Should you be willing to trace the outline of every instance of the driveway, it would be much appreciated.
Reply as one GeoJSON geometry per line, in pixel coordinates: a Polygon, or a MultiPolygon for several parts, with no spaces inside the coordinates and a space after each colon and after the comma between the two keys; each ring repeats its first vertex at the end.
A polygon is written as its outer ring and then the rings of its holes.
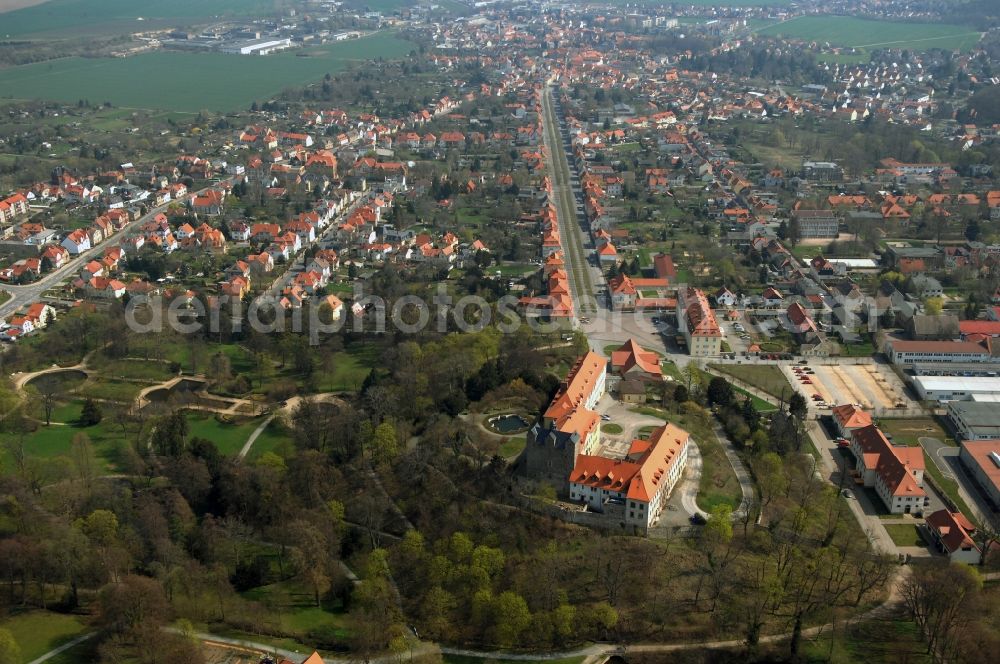
{"type": "Polygon", "coordinates": [[[959,495],[973,513],[970,516],[981,523],[989,525],[995,529],[1000,522],[987,499],[976,482],[969,474],[959,458],[960,451],[959,447],[949,445],[936,438],[930,437],[920,437],[918,440],[926,453],[937,466],[943,476],[956,482],[958,486],[959,495]]]}
{"type": "MultiPolygon", "coordinates": [[[[886,530],[879,517],[880,510],[871,502],[871,494],[855,484],[850,477],[843,479],[843,487],[850,491],[853,498],[840,498],[846,502],[869,539],[874,550],[896,555],[899,551],[886,530]]],[[[826,480],[840,489],[842,481],[840,474],[853,466],[848,456],[837,447],[835,442],[826,432],[817,420],[811,419],[806,422],[807,432],[819,453],[819,459],[816,470],[826,480]]]]}

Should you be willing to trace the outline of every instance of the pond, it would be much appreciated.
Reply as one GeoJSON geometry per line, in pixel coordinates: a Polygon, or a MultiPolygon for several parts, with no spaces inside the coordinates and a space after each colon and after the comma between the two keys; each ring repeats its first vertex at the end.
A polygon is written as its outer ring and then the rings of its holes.
{"type": "Polygon", "coordinates": [[[174,396],[184,395],[185,397],[190,398],[190,393],[202,390],[206,384],[204,381],[184,378],[180,380],[171,387],[152,390],[144,396],[150,402],[162,403],[167,401],[174,396]]]}
{"type": "Polygon", "coordinates": [[[73,390],[77,388],[86,380],[88,376],[86,372],[75,369],[67,369],[69,370],[54,371],[35,377],[26,383],[43,393],[52,391],[59,392],[65,392],[73,390]]]}
{"type": "Polygon", "coordinates": [[[523,431],[529,428],[530,423],[518,414],[507,414],[490,418],[488,422],[489,427],[495,431],[502,434],[507,435],[523,431]]]}

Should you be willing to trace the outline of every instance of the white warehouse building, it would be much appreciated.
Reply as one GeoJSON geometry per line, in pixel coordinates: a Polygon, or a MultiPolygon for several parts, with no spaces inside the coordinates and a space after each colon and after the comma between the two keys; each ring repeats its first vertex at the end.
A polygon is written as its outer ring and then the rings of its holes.
{"type": "Polygon", "coordinates": [[[244,55],[267,55],[279,51],[291,48],[293,42],[288,38],[281,38],[281,39],[257,40],[245,42],[239,42],[219,49],[225,53],[244,55]]]}
{"type": "Polygon", "coordinates": [[[1000,377],[970,376],[914,376],[911,381],[921,400],[942,402],[957,401],[990,401],[994,397],[1000,400],[1000,377]]]}

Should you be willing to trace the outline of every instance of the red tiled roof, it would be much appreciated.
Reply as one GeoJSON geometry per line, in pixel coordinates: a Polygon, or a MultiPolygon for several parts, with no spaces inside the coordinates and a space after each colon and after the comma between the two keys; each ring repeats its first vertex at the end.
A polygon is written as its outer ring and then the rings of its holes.
{"type": "Polygon", "coordinates": [[[568,481],[624,494],[627,499],[648,502],[654,497],[665,475],[669,475],[672,466],[676,464],[689,439],[688,432],[672,424],[666,424],[653,432],[648,441],[633,441],[627,460],[616,460],[598,456],[580,455],[568,481]]]}
{"type": "Polygon", "coordinates": [[[941,509],[927,516],[925,520],[929,529],[937,534],[943,546],[951,553],[962,549],[979,551],[972,536],[975,532],[975,527],[961,512],[951,512],[946,509],[941,509]]]}
{"type": "Polygon", "coordinates": [[[619,350],[611,352],[611,366],[622,374],[636,367],[648,374],[658,376],[662,375],[658,357],[655,353],[645,350],[638,345],[634,339],[629,339],[619,350]]]}
{"type": "Polygon", "coordinates": [[[866,467],[873,470],[878,474],[894,496],[922,496],[926,495],[911,472],[925,469],[922,447],[899,447],[892,445],[879,428],[873,424],[856,430],[851,434],[855,442],[861,447],[866,467]]]}

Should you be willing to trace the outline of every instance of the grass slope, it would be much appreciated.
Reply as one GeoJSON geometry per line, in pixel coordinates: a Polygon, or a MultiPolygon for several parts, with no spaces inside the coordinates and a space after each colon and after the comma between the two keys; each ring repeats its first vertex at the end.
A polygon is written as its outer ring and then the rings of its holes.
{"type": "Polygon", "coordinates": [[[858,48],[936,48],[968,50],[978,42],[981,35],[965,26],[942,24],[880,21],[840,16],[802,16],[780,23],[771,25],[758,30],[758,34],[825,42],[837,45],[858,48]]]}
{"type": "Polygon", "coordinates": [[[779,368],[775,365],[749,365],[711,364],[711,368],[734,377],[753,387],[761,390],[774,397],[789,399],[793,393],[793,389],[779,368]]]}
{"type": "Polygon", "coordinates": [[[320,80],[325,74],[338,71],[351,61],[378,57],[395,58],[404,56],[415,47],[412,43],[390,34],[378,34],[360,39],[312,48],[306,58],[291,52],[263,57],[240,56],[217,53],[152,52],[129,58],[70,58],[21,66],[0,70],[0,86],[8,97],[19,99],[45,99],[72,103],[85,98],[95,103],[110,102],[116,106],[194,112],[201,110],[228,111],[248,108],[252,102],[267,100],[285,88],[320,80]]]}
{"type": "Polygon", "coordinates": [[[29,662],[82,634],[88,629],[79,616],[43,611],[32,611],[13,616],[0,622],[0,627],[10,631],[21,649],[22,661],[29,662]]]}

